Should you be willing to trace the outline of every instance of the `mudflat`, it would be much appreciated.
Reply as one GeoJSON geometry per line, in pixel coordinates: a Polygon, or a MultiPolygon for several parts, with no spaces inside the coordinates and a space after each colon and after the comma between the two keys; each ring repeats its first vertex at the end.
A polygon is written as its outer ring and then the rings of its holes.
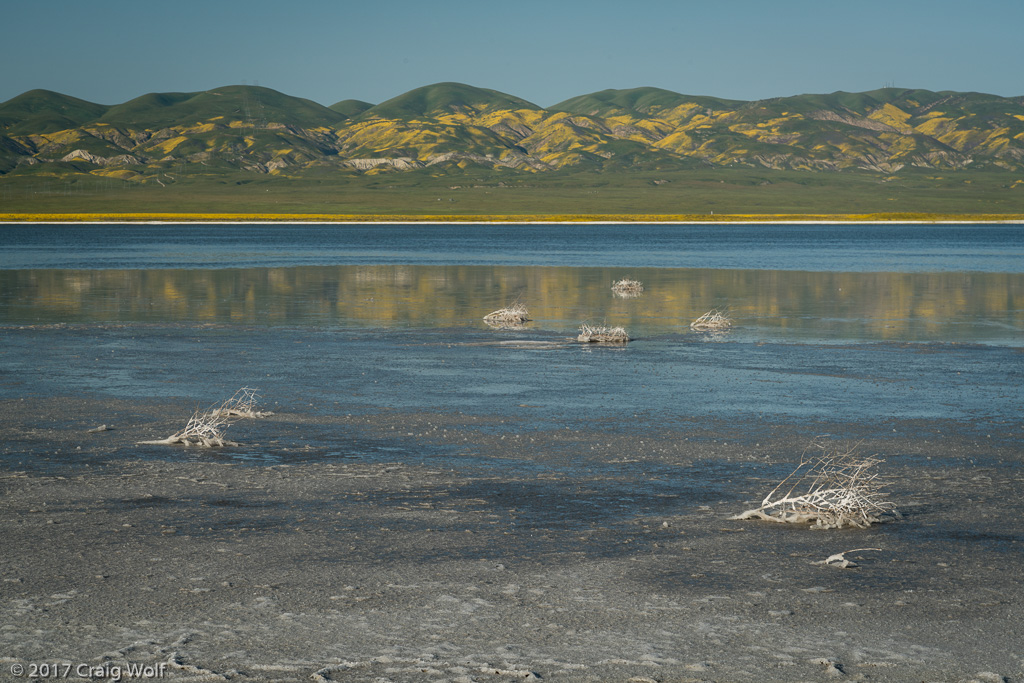
{"type": "Polygon", "coordinates": [[[652,427],[630,416],[562,425],[499,413],[393,408],[319,410],[302,405],[277,406],[274,415],[232,426],[235,450],[136,445],[141,440],[164,437],[181,425],[182,402],[92,395],[34,395],[0,400],[3,467],[0,471],[0,679],[251,681],[986,681],[1022,680],[1024,673],[1020,620],[1024,583],[1020,502],[1024,490],[1018,423],[985,434],[956,419],[892,420],[883,431],[862,421],[679,420],[652,427]],[[903,518],[866,529],[812,531],[805,527],[728,519],[757,503],[790,469],[810,440],[826,432],[884,459],[889,491],[903,518]],[[846,568],[820,563],[838,552],[857,565],[846,568]]]}

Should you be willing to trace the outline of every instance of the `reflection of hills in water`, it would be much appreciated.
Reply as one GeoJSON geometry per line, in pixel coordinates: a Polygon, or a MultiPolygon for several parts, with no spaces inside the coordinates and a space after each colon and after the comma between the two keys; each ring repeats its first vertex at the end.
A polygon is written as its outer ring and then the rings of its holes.
{"type": "Polygon", "coordinates": [[[532,329],[572,332],[583,319],[625,326],[634,337],[687,331],[690,321],[711,308],[728,308],[741,333],[801,338],[930,341],[1017,341],[1024,326],[1024,274],[990,273],[854,273],[717,269],[630,269],[644,284],[644,296],[633,300],[613,297],[609,285],[623,276],[622,269],[604,268],[465,266],[312,266],[308,267],[205,270],[0,270],[0,324],[73,322],[195,322],[433,328],[459,326],[483,327],[480,317],[517,299],[529,306],[532,329]]]}

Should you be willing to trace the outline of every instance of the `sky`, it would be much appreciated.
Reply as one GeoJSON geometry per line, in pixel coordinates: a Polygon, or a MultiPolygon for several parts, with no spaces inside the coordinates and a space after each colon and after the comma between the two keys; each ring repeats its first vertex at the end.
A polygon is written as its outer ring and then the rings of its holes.
{"type": "Polygon", "coordinates": [[[548,107],[569,98],[601,90],[654,86],[684,94],[750,100],[810,93],[859,92],[887,86],[1024,96],[1024,0],[722,0],[626,1],[353,0],[10,0],[0,12],[0,102],[39,87],[102,104],[117,104],[150,92],[195,92],[233,84],[256,84],[326,105],[352,98],[376,104],[421,86],[450,80],[493,89],[548,107]]]}

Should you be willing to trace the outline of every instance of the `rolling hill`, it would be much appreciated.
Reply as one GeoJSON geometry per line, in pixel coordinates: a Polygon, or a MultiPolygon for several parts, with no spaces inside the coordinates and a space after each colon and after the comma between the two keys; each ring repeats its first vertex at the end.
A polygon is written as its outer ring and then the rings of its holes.
{"type": "Polygon", "coordinates": [[[50,91],[37,89],[26,92],[0,105],[0,130],[4,135],[35,134],[51,133],[74,128],[102,116],[110,108],[103,105],[96,104],[50,91]]]}
{"type": "Polygon", "coordinates": [[[44,90],[31,91],[0,104],[0,175],[89,173],[148,183],[173,170],[211,177],[237,172],[295,177],[331,172],[360,175],[431,169],[474,169],[529,173],[592,171],[607,173],[718,168],[749,168],[828,173],[852,170],[889,175],[912,169],[1024,171],[1024,98],[1007,98],[984,94],[888,88],[862,93],[811,94],[749,102],[681,94],[658,88],[609,90],[578,96],[547,108],[498,91],[456,83],[440,83],[413,90],[379,104],[346,99],[328,107],[262,87],[230,86],[194,93],[151,93],[118,105],[100,105],[44,90]]]}

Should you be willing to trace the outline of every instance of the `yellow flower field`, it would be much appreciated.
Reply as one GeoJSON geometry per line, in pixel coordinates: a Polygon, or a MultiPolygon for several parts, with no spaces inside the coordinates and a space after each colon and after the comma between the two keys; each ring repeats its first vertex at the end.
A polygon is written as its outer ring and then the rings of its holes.
{"type": "Polygon", "coordinates": [[[946,214],[912,213],[814,214],[526,214],[455,215],[441,214],[336,214],[252,213],[0,213],[0,222],[13,223],[106,223],[129,222],[265,223],[270,222],[375,223],[572,223],[582,222],[611,223],[750,223],[890,222],[930,223],[934,222],[995,223],[1024,223],[1024,214],[946,214]]]}

